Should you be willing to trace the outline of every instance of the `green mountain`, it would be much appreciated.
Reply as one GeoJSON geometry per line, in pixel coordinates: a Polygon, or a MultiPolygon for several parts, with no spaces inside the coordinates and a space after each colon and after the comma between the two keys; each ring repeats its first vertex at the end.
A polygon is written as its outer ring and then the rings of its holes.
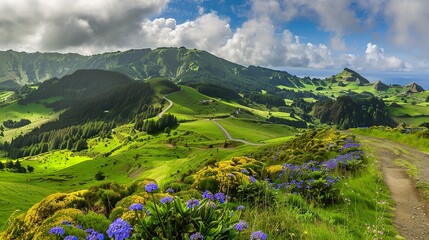
{"type": "Polygon", "coordinates": [[[37,90],[30,92],[25,98],[20,100],[20,104],[25,104],[33,102],[37,102],[42,100],[51,99],[47,105],[57,110],[70,107],[73,104],[98,95],[105,95],[122,86],[124,86],[133,82],[133,80],[122,74],[115,72],[103,70],[78,70],[72,74],[65,76],[61,79],[55,78],[42,82],[37,90]]]}
{"type": "Polygon", "coordinates": [[[273,70],[265,68],[252,66],[246,67],[219,58],[205,51],[191,50],[184,48],[159,48],[153,50],[149,49],[133,50],[122,52],[114,52],[88,56],[83,56],[78,54],[36,53],[15,52],[11,50],[0,53],[0,86],[10,86],[12,82],[22,85],[41,82],[55,77],[59,78],[72,73],[80,69],[100,69],[117,71],[137,80],[142,80],[154,77],[163,77],[171,80],[176,83],[186,84],[191,83],[209,83],[219,85],[239,91],[258,91],[262,89],[275,91],[277,85],[296,87],[302,86],[300,78],[293,76],[286,72],[273,70]]]}
{"type": "Polygon", "coordinates": [[[360,85],[371,83],[368,80],[356,72],[350,69],[346,68],[344,68],[344,70],[340,73],[331,77],[332,80],[335,80],[341,82],[355,82],[360,85]]]}

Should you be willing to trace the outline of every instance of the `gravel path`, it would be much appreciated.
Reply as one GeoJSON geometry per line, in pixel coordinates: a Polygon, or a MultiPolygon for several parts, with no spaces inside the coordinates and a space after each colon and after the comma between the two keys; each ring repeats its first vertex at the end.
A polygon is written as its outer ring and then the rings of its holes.
{"type": "Polygon", "coordinates": [[[384,179],[391,193],[391,196],[395,203],[395,224],[401,236],[407,239],[429,239],[429,205],[423,199],[421,194],[417,191],[414,180],[410,179],[406,172],[405,168],[396,165],[395,161],[400,160],[404,160],[416,166],[420,171],[420,181],[428,182],[429,178],[428,174],[429,168],[429,159],[427,154],[411,147],[384,139],[358,135],[358,137],[364,146],[372,149],[375,158],[380,161],[384,179]]]}
{"type": "Polygon", "coordinates": [[[160,113],[158,115],[159,118],[163,118],[161,117],[173,106],[173,102],[165,97],[164,95],[163,98],[163,99],[167,100],[169,102],[169,106],[160,113]]]}
{"type": "Polygon", "coordinates": [[[219,123],[215,120],[213,119],[209,121],[211,121],[217,125],[221,130],[227,138],[228,140],[233,141],[240,142],[248,145],[255,146],[261,146],[265,144],[260,144],[254,143],[241,139],[237,139],[233,138],[227,130],[219,123]]]}

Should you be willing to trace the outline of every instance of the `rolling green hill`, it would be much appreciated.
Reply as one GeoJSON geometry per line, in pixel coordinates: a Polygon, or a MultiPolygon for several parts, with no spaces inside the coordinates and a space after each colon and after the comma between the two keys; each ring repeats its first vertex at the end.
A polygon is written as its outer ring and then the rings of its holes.
{"type": "MultiPolygon", "coordinates": [[[[377,230],[382,229],[386,238],[395,238],[396,232],[391,221],[389,195],[378,174],[378,167],[374,160],[363,155],[353,138],[335,130],[303,130],[288,126],[292,122],[306,123],[313,121],[313,116],[319,117],[321,123],[334,123],[339,127],[356,124],[351,119],[371,125],[384,123],[380,120],[389,120],[384,102],[374,97],[386,95],[392,101],[399,101],[399,96],[390,89],[378,91],[370,83],[343,80],[345,86],[339,86],[337,81],[287,78],[290,82],[265,77],[274,73],[268,69],[249,67],[241,73],[259,84],[265,84],[264,91],[251,91],[251,95],[228,91],[230,98],[222,97],[225,87],[203,83],[177,85],[164,77],[151,77],[145,81],[135,81],[121,73],[102,70],[80,70],[64,77],[47,80],[29,92],[22,101],[9,103],[0,109],[9,114],[16,113],[13,120],[36,118],[52,112],[47,106],[60,110],[58,120],[43,125],[17,137],[0,154],[1,164],[8,164],[12,158],[27,169],[32,169],[32,173],[14,173],[11,168],[0,170],[0,205],[5,206],[0,213],[0,231],[6,230],[1,237],[12,238],[35,234],[42,239],[54,238],[47,233],[49,229],[65,220],[91,228],[100,221],[109,222],[120,216],[131,222],[128,206],[139,200],[147,206],[168,195],[164,192],[169,186],[175,189],[177,198],[192,199],[201,197],[201,192],[207,189],[225,192],[232,197],[221,209],[235,209],[239,203],[247,210],[236,215],[258,229],[264,229],[274,240],[298,236],[302,239],[363,239],[368,237],[367,223],[377,230]],[[141,120],[158,122],[164,118],[156,115],[168,105],[167,99],[173,102],[166,114],[173,114],[180,121],[166,131],[150,132],[135,126],[141,120]],[[293,98],[288,102],[276,91],[270,91],[268,87],[279,85],[297,92],[309,98],[293,98]],[[162,191],[151,196],[143,190],[147,181],[157,181],[162,191]],[[334,91],[337,96],[346,95],[333,100],[322,91],[334,91]],[[265,219],[279,224],[274,229],[265,219]],[[328,163],[334,164],[334,170],[328,170],[328,163]],[[256,178],[253,186],[251,177],[256,178]],[[285,169],[290,168],[290,175],[285,169]]],[[[410,112],[424,114],[423,102],[426,92],[406,93],[401,97],[420,103],[401,103],[394,115],[399,117],[410,112]]],[[[78,234],[83,240],[85,232],[71,228],[66,234],[78,234]]],[[[238,239],[248,239],[251,229],[242,233],[238,239]]],[[[3,92],[0,96],[11,97],[15,93],[3,92]]],[[[174,73],[165,68],[166,75],[174,73]]]]}
{"type": "Polygon", "coordinates": [[[86,56],[75,54],[43,53],[34,53],[16,52],[11,50],[0,52],[0,87],[8,87],[41,82],[55,77],[60,78],[81,69],[100,69],[116,71],[138,80],[142,80],[154,77],[163,77],[171,80],[176,83],[186,84],[191,83],[208,83],[222,86],[239,91],[260,91],[260,89],[275,91],[278,84],[294,88],[302,87],[303,81],[309,81],[317,86],[325,84],[319,80],[303,80],[286,72],[253,66],[246,67],[224,60],[204,51],[181,48],[159,48],[153,50],[149,49],[131,50],[123,52],[115,52],[86,56]]]}

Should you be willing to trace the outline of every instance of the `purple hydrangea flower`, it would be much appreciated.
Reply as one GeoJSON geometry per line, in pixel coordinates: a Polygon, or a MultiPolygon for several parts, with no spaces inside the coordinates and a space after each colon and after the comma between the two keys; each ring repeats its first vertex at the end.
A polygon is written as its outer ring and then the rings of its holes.
{"type": "Polygon", "coordinates": [[[252,176],[249,176],[249,180],[253,183],[256,183],[256,179],[252,176]]]}
{"type": "Polygon", "coordinates": [[[84,228],[80,225],[76,225],[75,228],[79,229],[83,229],[84,228]]]}
{"type": "Polygon", "coordinates": [[[260,230],[258,231],[256,231],[251,234],[250,240],[265,240],[267,239],[267,235],[263,232],[260,230]]]}
{"type": "Polygon", "coordinates": [[[214,201],[214,199],[215,199],[213,195],[210,191],[206,190],[202,195],[203,200],[204,199],[208,199],[214,201]]]}
{"type": "Polygon", "coordinates": [[[143,210],[143,205],[139,203],[136,203],[132,204],[129,208],[130,211],[139,211],[143,210]]]}
{"type": "Polygon", "coordinates": [[[170,193],[174,193],[174,189],[170,187],[171,188],[167,188],[166,191],[166,192],[172,194],[170,193]]]}
{"type": "Polygon", "coordinates": [[[49,234],[55,234],[61,236],[63,236],[65,232],[63,228],[59,226],[55,226],[57,227],[54,227],[49,230],[49,234]]]}
{"type": "Polygon", "coordinates": [[[166,196],[161,199],[160,198],[160,202],[163,204],[166,204],[171,203],[174,199],[173,198],[169,196],[166,196]]]}
{"type": "Polygon", "coordinates": [[[329,160],[326,162],[325,163],[326,168],[329,170],[335,169],[337,167],[338,163],[335,159],[330,159],[332,160],[329,160]]]}
{"type": "Polygon", "coordinates": [[[195,233],[190,236],[190,240],[204,240],[204,237],[201,233],[197,232],[195,233]]]}
{"type": "Polygon", "coordinates": [[[71,236],[67,236],[63,239],[66,240],[78,240],[78,237],[74,236],[73,236],[69,235],[71,236]]]}
{"type": "Polygon", "coordinates": [[[123,240],[129,238],[132,230],[132,227],[127,222],[120,218],[118,218],[111,224],[106,232],[107,233],[109,238],[113,238],[113,236],[115,240],[123,240]]]}
{"type": "Polygon", "coordinates": [[[224,203],[225,201],[225,197],[226,197],[224,193],[220,192],[219,192],[214,195],[215,199],[219,201],[219,203],[224,203]]]}
{"type": "Polygon", "coordinates": [[[86,238],[86,240],[104,240],[104,235],[92,229],[88,229],[87,230],[86,232],[90,234],[86,238]],[[91,231],[89,233],[88,230],[89,230],[91,231]]]}
{"type": "Polygon", "coordinates": [[[241,220],[240,222],[234,225],[235,230],[239,231],[239,232],[243,231],[243,230],[248,228],[248,224],[245,221],[241,220]]]}
{"type": "Polygon", "coordinates": [[[191,209],[194,208],[199,205],[199,201],[195,199],[190,199],[192,200],[188,200],[187,203],[187,207],[191,209]]]}
{"type": "Polygon", "coordinates": [[[247,171],[249,170],[244,169],[243,169],[240,171],[244,174],[250,173],[247,171]]]}
{"type": "Polygon", "coordinates": [[[243,211],[245,208],[245,207],[241,205],[237,207],[238,212],[239,211],[243,211]]]}
{"type": "Polygon", "coordinates": [[[145,187],[146,192],[150,193],[158,190],[158,185],[155,183],[152,182],[148,183],[145,187]]]}

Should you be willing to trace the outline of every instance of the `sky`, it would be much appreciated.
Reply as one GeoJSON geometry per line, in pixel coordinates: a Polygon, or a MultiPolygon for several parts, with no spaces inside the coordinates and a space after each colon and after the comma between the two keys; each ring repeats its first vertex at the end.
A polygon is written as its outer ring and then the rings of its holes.
{"type": "Polygon", "coordinates": [[[74,52],[87,55],[111,51],[175,46],[200,49],[234,62],[245,65],[258,65],[287,71],[298,75],[329,76],[334,72],[345,67],[374,76],[380,76],[395,73],[406,78],[417,76],[424,79],[429,71],[429,1],[424,0],[217,0],[60,0],[0,0],[0,50],[12,50],[32,52],[74,52]]]}

